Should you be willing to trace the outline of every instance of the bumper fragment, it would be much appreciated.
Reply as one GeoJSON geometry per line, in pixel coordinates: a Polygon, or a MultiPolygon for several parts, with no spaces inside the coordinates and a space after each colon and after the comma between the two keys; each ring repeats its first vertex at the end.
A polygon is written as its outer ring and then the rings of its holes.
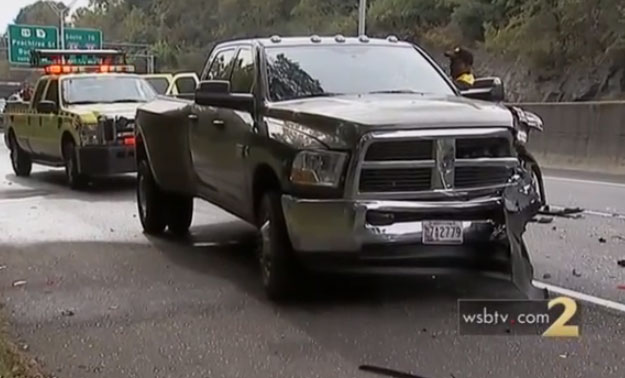
{"type": "Polygon", "coordinates": [[[95,176],[103,176],[133,172],[136,172],[136,167],[135,150],[133,146],[89,146],[87,147],[82,147],[78,149],[78,159],[79,171],[84,174],[95,176]]]}

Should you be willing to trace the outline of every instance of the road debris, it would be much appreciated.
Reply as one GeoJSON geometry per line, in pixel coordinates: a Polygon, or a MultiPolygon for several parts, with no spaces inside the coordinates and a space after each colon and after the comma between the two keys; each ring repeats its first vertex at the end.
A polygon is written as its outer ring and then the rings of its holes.
{"type": "Polygon", "coordinates": [[[543,279],[551,279],[552,277],[552,275],[548,273],[544,273],[546,274],[543,274],[543,279]]]}
{"type": "Polygon", "coordinates": [[[7,268],[7,266],[5,265],[0,265],[0,270],[3,270],[7,268]]]}
{"type": "Polygon", "coordinates": [[[567,218],[576,219],[581,219],[584,209],[578,207],[574,208],[553,209],[549,206],[544,206],[538,213],[541,215],[545,215],[550,216],[567,218]]]}
{"type": "Polygon", "coordinates": [[[20,287],[26,285],[27,281],[23,280],[17,280],[19,281],[14,281],[12,285],[14,287],[20,287]]]}
{"type": "Polygon", "coordinates": [[[575,269],[573,269],[572,272],[573,276],[577,277],[581,277],[583,275],[575,269]]]}
{"type": "Polygon", "coordinates": [[[625,269],[625,259],[623,260],[621,260],[617,261],[617,263],[620,267],[624,267],[625,269]]]}
{"type": "Polygon", "coordinates": [[[67,309],[65,311],[64,309],[61,313],[62,316],[70,317],[75,315],[75,312],[73,310],[67,309]]]}
{"type": "Polygon", "coordinates": [[[567,354],[560,354],[559,357],[565,359],[567,358],[567,354]]]}
{"type": "Polygon", "coordinates": [[[532,219],[532,222],[542,224],[549,224],[553,222],[554,218],[552,217],[536,217],[532,219]]]}
{"type": "Polygon", "coordinates": [[[624,290],[625,290],[625,285],[619,285],[618,284],[617,289],[624,290]]]}
{"type": "Polygon", "coordinates": [[[556,225],[555,227],[554,225],[552,228],[553,231],[556,231],[557,229],[556,225]]]}
{"type": "Polygon", "coordinates": [[[601,237],[598,239],[599,243],[602,243],[603,244],[607,242],[607,240],[605,238],[601,237]]]}

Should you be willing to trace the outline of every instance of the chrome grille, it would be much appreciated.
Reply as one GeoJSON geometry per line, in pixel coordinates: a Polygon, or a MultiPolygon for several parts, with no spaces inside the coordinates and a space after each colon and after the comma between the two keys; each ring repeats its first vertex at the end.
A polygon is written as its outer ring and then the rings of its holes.
{"type": "Polygon", "coordinates": [[[392,198],[445,191],[494,189],[506,185],[518,163],[513,151],[512,135],[507,128],[480,128],[478,129],[447,129],[385,132],[377,132],[366,135],[359,145],[358,158],[352,172],[354,196],[388,196],[392,198]]]}

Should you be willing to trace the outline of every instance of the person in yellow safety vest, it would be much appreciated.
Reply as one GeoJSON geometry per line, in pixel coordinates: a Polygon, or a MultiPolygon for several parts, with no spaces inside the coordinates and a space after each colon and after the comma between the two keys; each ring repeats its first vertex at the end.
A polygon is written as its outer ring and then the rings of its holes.
{"type": "Polygon", "coordinates": [[[457,86],[461,89],[467,89],[473,86],[475,79],[473,71],[473,54],[469,51],[461,47],[457,47],[452,50],[445,53],[445,56],[450,59],[450,74],[457,86]]]}

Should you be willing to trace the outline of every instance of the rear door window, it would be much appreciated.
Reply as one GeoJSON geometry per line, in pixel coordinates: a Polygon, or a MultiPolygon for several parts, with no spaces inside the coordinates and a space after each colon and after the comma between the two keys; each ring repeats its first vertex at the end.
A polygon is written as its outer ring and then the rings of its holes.
{"type": "Polygon", "coordinates": [[[229,49],[218,52],[209,64],[208,69],[204,73],[202,80],[223,80],[228,81],[231,73],[234,60],[235,49],[229,49]]]}
{"type": "Polygon", "coordinates": [[[231,93],[251,93],[253,88],[255,73],[254,57],[251,48],[241,48],[235,62],[231,80],[231,93]]]}

